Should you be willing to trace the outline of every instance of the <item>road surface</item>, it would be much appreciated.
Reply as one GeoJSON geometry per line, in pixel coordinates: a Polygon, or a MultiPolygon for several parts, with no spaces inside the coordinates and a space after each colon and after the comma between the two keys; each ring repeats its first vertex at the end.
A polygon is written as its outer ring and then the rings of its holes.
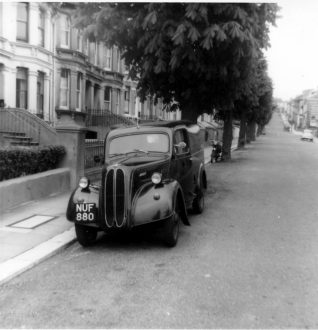
{"type": "Polygon", "coordinates": [[[278,115],[274,116],[265,136],[260,137],[244,150],[235,152],[231,162],[208,165],[207,170],[209,181],[205,212],[198,216],[191,216],[191,227],[182,227],[178,245],[171,249],[164,247],[159,238],[146,232],[136,233],[127,237],[102,237],[94,247],[85,250],[77,243],[27,272],[0,287],[0,328],[229,328],[318,328],[318,206],[317,199],[318,177],[318,147],[317,143],[301,142],[299,137],[284,131],[278,115]]]}

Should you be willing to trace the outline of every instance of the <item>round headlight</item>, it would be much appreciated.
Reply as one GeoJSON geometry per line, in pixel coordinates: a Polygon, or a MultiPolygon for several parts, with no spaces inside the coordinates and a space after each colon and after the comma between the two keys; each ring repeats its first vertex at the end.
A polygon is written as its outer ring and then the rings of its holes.
{"type": "Polygon", "coordinates": [[[89,181],[86,177],[82,177],[79,182],[79,187],[83,188],[84,189],[88,187],[89,185],[89,181]]]}
{"type": "Polygon", "coordinates": [[[154,184],[159,184],[161,181],[162,177],[161,173],[156,172],[152,175],[151,179],[154,184]]]}

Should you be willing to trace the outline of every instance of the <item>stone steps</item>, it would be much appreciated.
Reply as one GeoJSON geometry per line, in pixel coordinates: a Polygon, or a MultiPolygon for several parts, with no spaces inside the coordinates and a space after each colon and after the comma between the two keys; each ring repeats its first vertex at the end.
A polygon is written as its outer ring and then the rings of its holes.
{"type": "Polygon", "coordinates": [[[39,143],[35,141],[34,140],[33,142],[31,137],[26,136],[26,134],[22,132],[6,131],[0,131],[0,134],[5,145],[18,146],[31,146],[31,147],[40,145],[39,144],[39,143]]]}

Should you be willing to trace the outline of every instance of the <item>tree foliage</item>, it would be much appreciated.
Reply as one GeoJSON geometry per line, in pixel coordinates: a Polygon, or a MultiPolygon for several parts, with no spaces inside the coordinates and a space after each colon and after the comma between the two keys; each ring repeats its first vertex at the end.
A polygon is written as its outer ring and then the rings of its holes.
{"type": "Polygon", "coordinates": [[[164,103],[168,103],[173,100],[178,102],[184,116],[192,119],[205,112],[209,113],[214,109],[225,109],[233,106],[233,102],[244,92],[248,85],[248,79],[249,61],[257,55],[261,49],[268,46],[268,32],[269,24],[274,24],[276,13],[276,6],[272,4],[231,3],[91,3],[85,4],[81,3],[76,17],[79,25],[85,26],[89,35],[104,41],[109,45],[117,45],[122,51],[126,63],[130,68],[130,74],[132,78],[138,78],[138,87],[139,95],[143,99],[148,95],[163,99],[164,103]]]}
{"type": "MultiPolygon", "coordinates": [[[[224,119],[223,151],[225,159],[230,158],[232,138],[232,117],[237,116],[235,104],[244,103],[245,95],[255,95],[257,72],[255,64],[261,56],[263,50],[269,46],[269,27],[275,23],[278,8],[276,4],[264,3],[137,3],[83,3],[78,6],[76,18],[78,26],[85,27],[89,36],[103,41],[110,46],[117,45],[121,50],[132,79],[138,79],[137,92],[143,101],[149,94],[156,100],[160,97],[165,104],[178,104],[184,118],[196,121],[198,116],[203,113],[211,113],[216,110],[220,118],[224,119]]],[[[264,95],[261,103],[268,102],[264,95]]]]}
{"type": "Polygon", "coordinates": [[[265,126],[270,120],[272,111],[272,95],[273,89],[271,80],[268,76],[267,68],[267,64],[262,54],[258,58],[254,59],[252,68],[250,72],[250,86],[240,98],[235,101],[235,114],[237,119],[240,119],[240,128],[239,147],[243,147],[247,139],[248,143],[252,136],[253,141],[254,132],[249,132],[250,129],[255,130],[255,123],[261,128],[265,126]]]}

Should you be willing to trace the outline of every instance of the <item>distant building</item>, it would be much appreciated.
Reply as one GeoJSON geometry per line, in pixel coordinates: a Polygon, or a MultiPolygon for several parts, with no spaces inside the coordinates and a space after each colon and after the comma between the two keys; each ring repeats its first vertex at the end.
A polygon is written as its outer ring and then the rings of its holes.
{"type": "Polygon", "coordinates": [[[304,90],[303,93],[292,100],[289,103],[294,123],[296,128],[302,129],[312,127],[310,128],[314,128],[318,127],[318,90],[304,90]]]}

